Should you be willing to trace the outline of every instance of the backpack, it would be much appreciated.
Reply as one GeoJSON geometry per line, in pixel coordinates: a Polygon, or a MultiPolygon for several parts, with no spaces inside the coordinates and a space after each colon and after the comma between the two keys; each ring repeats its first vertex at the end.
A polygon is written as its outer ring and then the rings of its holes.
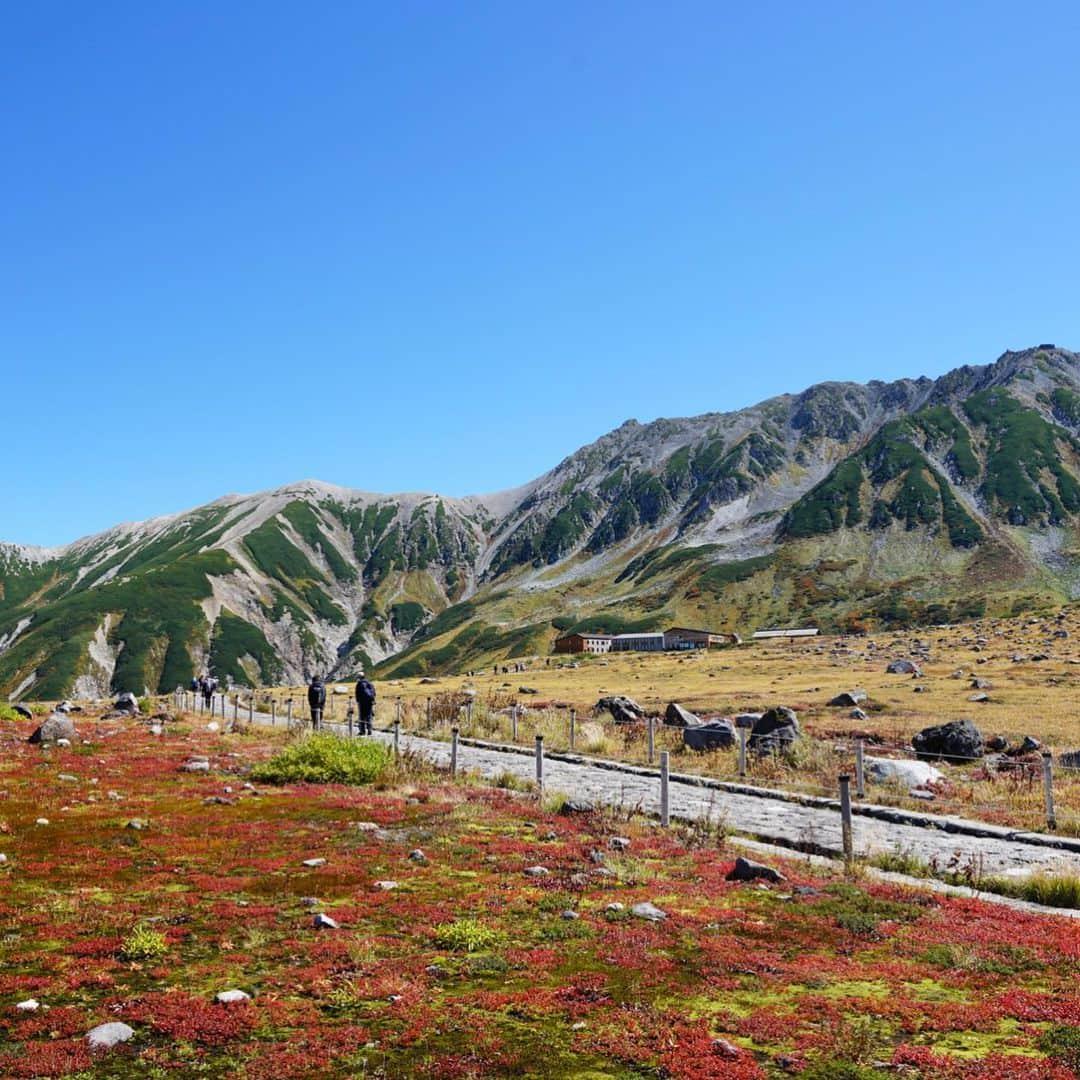
{"type": "Polygon", "coordinates": [[[363,705],[373,705],[376,698],[376,692],[372,683],[365,678],[358,680],[356,691],[356,697],[358,702],[363,705]]]}

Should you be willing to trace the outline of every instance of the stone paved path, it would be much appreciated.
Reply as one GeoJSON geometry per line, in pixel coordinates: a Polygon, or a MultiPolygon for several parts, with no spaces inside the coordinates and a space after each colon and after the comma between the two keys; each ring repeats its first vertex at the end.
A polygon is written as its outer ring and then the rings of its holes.
{"type": "MultiPolygon", "coordinates": [[[[1080,841],[1062,840],[1063,849],[1054,848],[1055,838],[1020,833],[974,821],[902,813],[880,806],[881,814],[910,819],[897,822],[869,816],[876,808],[859,808],[854,819],[854,847],[858,856],[901,851],[944,868],[973,869],[980,875],[1022,876],[1038,871],[1080,873],[1080,841]]],[[[841,851],[840,814],[827,800],[812,800],[820,805],[806,805],[785,799],[782,793],[730,785],[705,786],[672,773],[669,807],[672,817],[711,820],[735,832],[791,847],[832,853],[841,851]]],[[[635,766],[612,768],[567,755],[546,756],[544,766],[545,791],[564,793],[591,801],[652,814],[659,814],[659,772],[635,766]]],[[[526,781],[536,780],[534,752],[463,740],[459,746],[458,766],[493,779],[507,773],[526,781]]],[[[450,766],[450,742],[401,734],[400,749],[418,753],[440,767],[450,766]]],[[[388,731],[376,731],[374,737],[388,743],[393,737],[388,731]]],[[[270,714],[254,713],[255,721],[270,724],[270,714]]],[[[328,723],[327,728],[344,731],[344,725],[328,723]]]]}

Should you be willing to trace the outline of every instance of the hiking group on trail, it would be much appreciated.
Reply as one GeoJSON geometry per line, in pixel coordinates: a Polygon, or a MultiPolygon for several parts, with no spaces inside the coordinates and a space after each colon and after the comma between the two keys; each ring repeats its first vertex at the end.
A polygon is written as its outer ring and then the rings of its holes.
{"type": "MultiPolygon", "coordinates": [[[[372,735],[372,721],[376,697],[375,687],[365,676],[364,671],[359,671],[355,691],[355,697],[358,714],[358,735],[372,735]]],[[[327,695],[325,684],[320,676],[314,675],[308,687],[307,696],[313,727],[318,729],[325,714],[327,695]]]]}

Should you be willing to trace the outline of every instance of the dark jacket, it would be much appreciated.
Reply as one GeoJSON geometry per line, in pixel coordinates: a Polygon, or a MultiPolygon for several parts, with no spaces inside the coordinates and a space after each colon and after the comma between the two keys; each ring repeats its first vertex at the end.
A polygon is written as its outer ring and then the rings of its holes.
{"type": "Polygon", "coordinates": [[[310,708],[322,710],[324,708],[326,700],[326,689],[321,679],[316,678],[310,684],[308,690],[308,700],[310,708]]]}
{"type": "Polygon", "coordinates": [[[355,695],[359,710],[360,716],[370,716],[373,710],[376,698],[376,692],[372,683],[367,678],[360,678],[356,684],[355,695]]]}

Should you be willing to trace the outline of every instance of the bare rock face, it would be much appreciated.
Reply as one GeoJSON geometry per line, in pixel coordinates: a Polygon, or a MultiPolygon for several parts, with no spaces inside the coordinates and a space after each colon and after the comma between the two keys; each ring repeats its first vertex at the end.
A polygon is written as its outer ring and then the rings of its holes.
{"type": "Polygon", "coordinates": [[[600,698],[593,710],[595,714],[608,710],[616,723],[631,723],[640,722],[645,719],[645,712],[632,698],[622,695],[614,695],[600,698]]]}
{"type": "Polygon", "coordinates": [[[73,741],[77,736],[74,723],[66,713],[54,712],[33,732],[27,741],[32,744],[37,744],[56,741],[62,739],[73,741]]]}

